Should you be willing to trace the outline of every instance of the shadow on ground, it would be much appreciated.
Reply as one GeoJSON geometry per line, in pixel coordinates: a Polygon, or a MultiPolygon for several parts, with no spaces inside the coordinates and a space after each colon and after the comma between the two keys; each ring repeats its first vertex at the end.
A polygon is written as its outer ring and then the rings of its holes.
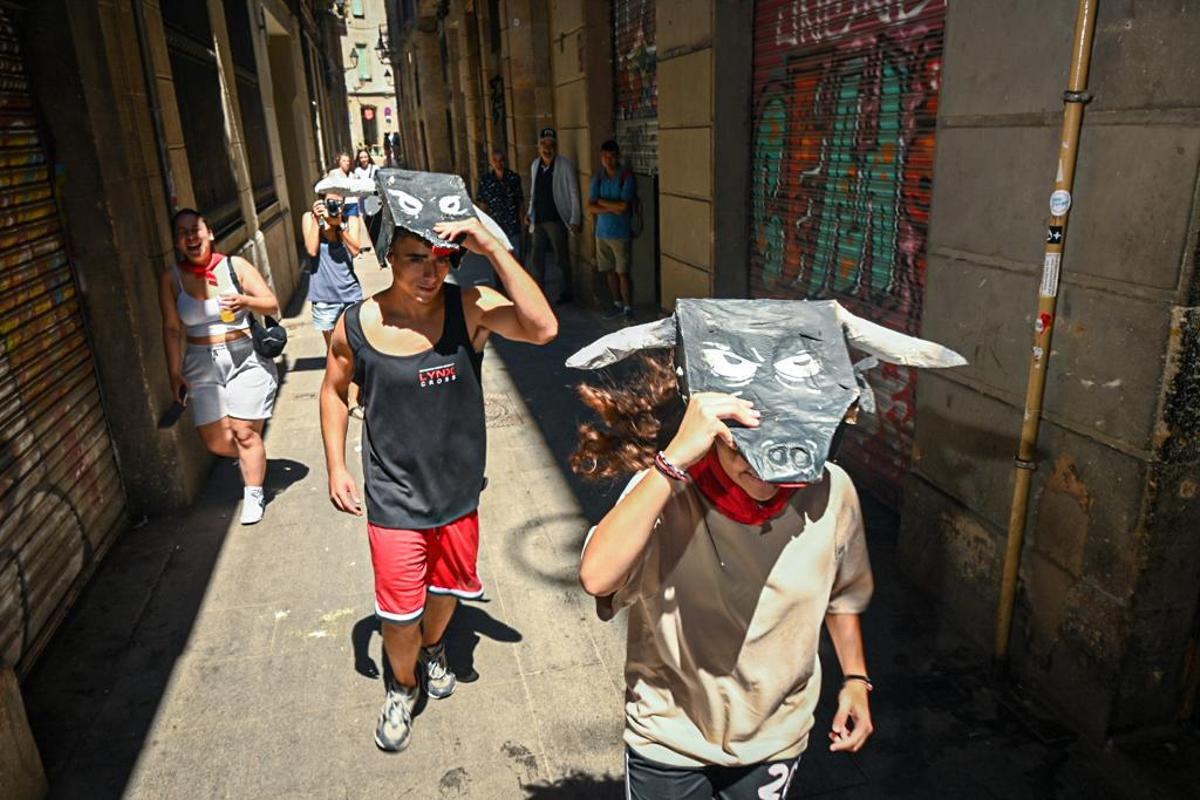
{"type": "Polygon", "coordinates": [[[623,778],[605,775],[600,777],[579,773],[574,773],[552,783],[536,783],[523,786],[525,800],[618,800],[626,797],[623,778]]]}
{"type": "MultiPolygon", "coordinates": [[[[474,651],[484,636],[496,642],[515,643],[523,639],[520,632],[488,614],[479,604],[487,601],[461,601],[452,618],[444,638],[448,663],[457,680],[464,683],[476,682],[480,676],[475,668],[474,651]]],[[[370,655],[370,643],[373,636],[380,635],[380,620],[373,614],[362,618],[354,625],[351,634],[356,673],[373,679],[380,678],[380,667],[370,655]]],[[[392,678],[390,666],[387,660],[383,660],[383,676],[387,682],[392,678]]],[[[491,676],[498,680],[507,680],[513,676],[491,676]]]]}
{"type": "MultiPolygon", "coordinates": [[[[121,798],[178,660],[187,642],[225,539],[237,525],[235,517],[242,495],[239,471],[228,459],[218,459],[192,510],[143,522],[118,539],[43,654],[23,687],[29,718],[50,781],[52,798],[121,798]]],[[[270,459],[265,490],[273,500],[308,473],[308,467],[292,460],[270,459]]]]}
{"type": "MultiPolygon", "coordinates": [[[[118,539],[80,595],[23,686],[28,715],[51,786],[50,798],[99,800],[122,797],[177,662],[187,642],[227,535],[237,529],[236,517],[242,495],[240,474],[230,459],[215,459],[203,490],[189,510],[138,522],[118,539]]],[[[269,459],[265,492],[269,504],[308,474],[309,466],[289,459],[269,459]]],[[[284,316],[291,327],[304,304],[304,286],[299,287],[284,316]]],[[[280,385],[287,379],[287,359],[280,362],[280,385]]]]}

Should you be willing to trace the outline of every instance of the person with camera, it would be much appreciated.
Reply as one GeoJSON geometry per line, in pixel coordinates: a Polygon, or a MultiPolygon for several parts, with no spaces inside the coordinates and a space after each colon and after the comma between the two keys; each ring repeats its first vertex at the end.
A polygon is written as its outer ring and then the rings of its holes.
{"type": "Polygon", "coordinates": [[[163,273],[159,282],[165,353],[173,395],[181,405],[192,407],[194,423],[206,448],[217,455],[237,459],[245,482],[240,522],[247,526],[263,519],[265,504],[263,487],[268,466],[262,433],[266,418],[271,417],[279,380],[273,360],[257,354],[251,334],[251,313],[279,315],[278,300],[255,268],[242,257],[224,255],[213,251],[213,234],[203,216],[193,209],[181,209],[171,221],[178,262],[163,273]]]}
{"type": "MultiPolygon", "coordinates": [[[[322,179],[315,188],[319,196],[302,220],[305,249],[314,262],[309,277],[307,297],[310,303],[313,326],[322,333],[327,351],[335,325],[347,308],[363,299],[363,291],[354,268],[354,259],[360,252],[365,235],[360,216],[348,216],[345,201],[349,182],[338,176],[322,179]]],[[[355,394],[350,413],[357,419],[362,419],[362,410],[355,394]]]]}
{"type": "Polygon", "coordinates": [[[313,262],[307,293],[314,327],[322,333],[327,347],[336,322],[347,307],[363,300],[362,288],[354,269],[353,261],[362,248],[363,229],[360,216],[347,216],[345,203],[346,191],[336,178],[327,178],[317,184],[318,198],[313,204],[312,209],[304,214],[302,224],[305,247],[313,262]]]}

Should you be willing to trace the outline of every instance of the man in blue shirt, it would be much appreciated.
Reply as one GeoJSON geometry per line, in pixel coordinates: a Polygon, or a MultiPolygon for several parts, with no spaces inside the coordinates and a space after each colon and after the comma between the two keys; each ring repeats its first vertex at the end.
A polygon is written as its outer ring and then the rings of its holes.
{"type": "Polygon", "coordinates": [[[632,217],[636,196],[636,182],[632,171],[621,167],[619,146],[616,141],[609,139],[600,146],[601,167],[593,177],[587,211],[596,216],[595,224],[597,269],[605,276],[615,308],[604,317],[611,320],[621,316],[631,320],[633,316],[630,271],[632,252],[632,217]]]}

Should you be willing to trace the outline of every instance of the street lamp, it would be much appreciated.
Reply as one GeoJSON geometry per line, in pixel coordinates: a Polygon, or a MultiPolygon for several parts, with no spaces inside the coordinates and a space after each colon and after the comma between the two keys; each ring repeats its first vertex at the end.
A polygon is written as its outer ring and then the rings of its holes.
{"type": "Polygon", "coordinates": [[[388,64],[399,54],[392,49],[389,38],[385,30],[385,26],[381,25],[378,28],[378,37],[377,42],[374,48],[381,63],[388,64]]]}

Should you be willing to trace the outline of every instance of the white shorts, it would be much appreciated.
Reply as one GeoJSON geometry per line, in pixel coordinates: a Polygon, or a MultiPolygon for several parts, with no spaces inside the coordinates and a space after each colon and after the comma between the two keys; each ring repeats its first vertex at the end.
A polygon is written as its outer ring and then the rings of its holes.
{"type": "Polygon", "coordinates": [[[183,376],[190,386],[189,402],[195,426],[199,426],[215,422],[226,416],[249,421],[270,418],[279,382],[274,361],[259,356],[253,349],[253,341],[249,336],[222,344],[214,345],[188,344],[184,357],[183,376]]]}

